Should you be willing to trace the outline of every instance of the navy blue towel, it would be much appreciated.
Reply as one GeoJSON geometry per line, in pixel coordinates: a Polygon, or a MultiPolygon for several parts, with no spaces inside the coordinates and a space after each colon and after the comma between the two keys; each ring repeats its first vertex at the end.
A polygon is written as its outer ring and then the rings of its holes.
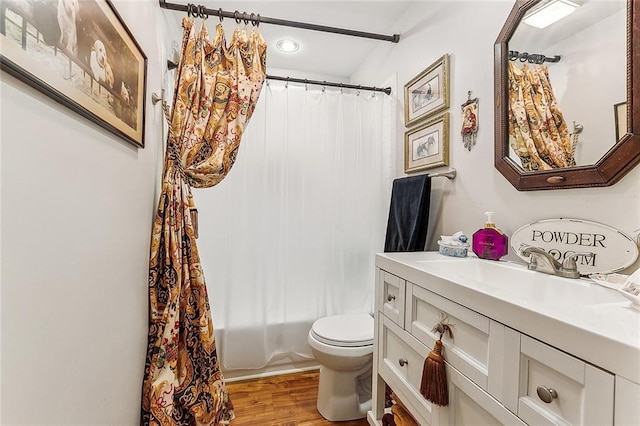
{"type": "Polygon", "coordinates": [[[431,179],[427,174],[395,179],[393,183],[384,252],[400,252],[423,251],[425,246],[427,233],[430,202],[431,179]]]}

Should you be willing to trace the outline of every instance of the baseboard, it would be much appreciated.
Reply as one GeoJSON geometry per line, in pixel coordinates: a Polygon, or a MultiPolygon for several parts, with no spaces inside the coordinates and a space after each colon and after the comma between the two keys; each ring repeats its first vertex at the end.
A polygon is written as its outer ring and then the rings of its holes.
{"type": "Polygon", "coordinates": [[[266,367],[262,369],[258,370],[253,369],[249,370],[238,370],[224,371],[225,382],[232,382],[256,379],[273,376],[285,374],[295,373],[314,370],[318,370],[320,366],[314,359],[309,361],[292,363],[290,362],[280,364],[266,367]]]}

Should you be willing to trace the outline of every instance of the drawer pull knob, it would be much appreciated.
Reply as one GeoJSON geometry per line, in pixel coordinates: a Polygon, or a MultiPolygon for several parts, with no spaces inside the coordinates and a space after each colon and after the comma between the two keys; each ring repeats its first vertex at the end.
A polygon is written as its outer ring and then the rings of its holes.
{"type": "Polygon", "coordinates": [[[539,397],[543,402],[547,403],[551,403],[554,399],[558,397],[557,391],[555,389],[544,387],[546,386],[538,386],[537,389],[537,393],[539,397]]]}
{"type": "Polygon", "coordinates": [[[400,366],[403,367],[408,364],[408,360],[404,359],[400,358],[402,359],[398,359],[400,360],[398,361],[400,366]]]}
{"type": "Polygon", "coordinates": [[[387,299],[388,302],[392,302],[390,301],[395,300],[395,296],[391,294],[388,294],[387,299]]]}

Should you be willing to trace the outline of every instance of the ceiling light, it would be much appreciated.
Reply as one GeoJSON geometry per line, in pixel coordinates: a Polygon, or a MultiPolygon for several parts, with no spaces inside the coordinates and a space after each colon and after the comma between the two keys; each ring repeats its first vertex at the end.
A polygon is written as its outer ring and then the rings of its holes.
{"type": "Polygon", "coordinates": [[[299,43],[294,40],[290,39],[281,39],[283,40],[279,40],[276,44],[277,49],[283,52],[290,53],[291,53],[295,52],[299,50],[299,43]]]}
{"type": "Polygon", "coordinates": [[[569,15],[574,12],[578,5],[568,0],[553,0],[526,16],[523,20],[526,24],[539,28],[543,28],[569,15]]]}

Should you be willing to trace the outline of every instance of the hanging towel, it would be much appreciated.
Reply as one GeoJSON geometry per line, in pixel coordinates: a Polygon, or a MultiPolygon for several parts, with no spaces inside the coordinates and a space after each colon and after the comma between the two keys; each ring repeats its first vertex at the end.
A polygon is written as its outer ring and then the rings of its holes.
{"type": "Polygon", "coordinates": [[[427,174],[395,179],[393,183],[384,252],[400,252],[423,251],[425,247],[428,225],[431,185],[431,179],[427,174]]]}

